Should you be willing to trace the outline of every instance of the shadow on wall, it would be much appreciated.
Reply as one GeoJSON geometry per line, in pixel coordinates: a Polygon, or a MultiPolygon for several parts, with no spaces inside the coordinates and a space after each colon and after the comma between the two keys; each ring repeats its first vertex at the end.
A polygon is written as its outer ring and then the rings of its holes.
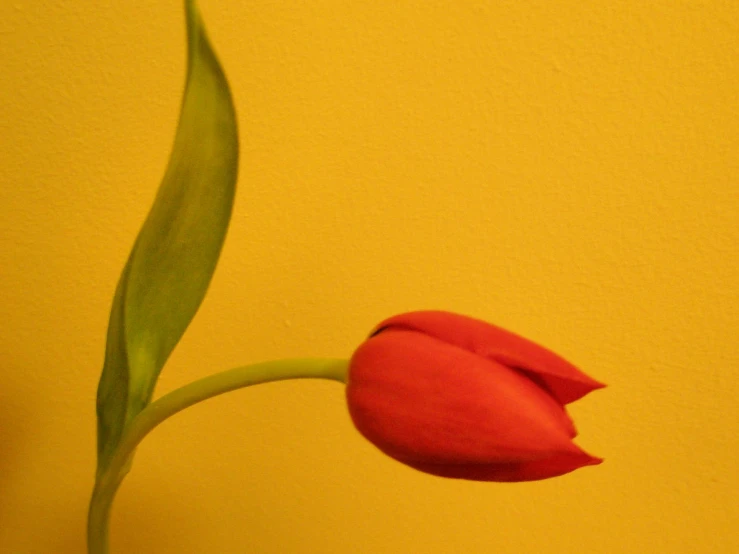
{"type": "MultiPolygon", "coordinates": [[[[23,459],[23,452],[33,435],[34,429],[38,427],[38,422],[33,421],[32,412],[21,403],[24,396],[23,391],[17,390],[13,383],[8,382],[8,376],[15,373],[12,369],[0,373],[0,491],[4,491],[0,496],[0,522],[11,520],[10,515],[16,510],[8,504],[10,498],[21,496],[10,492],[13,486],[20,486],[20,481],[17,477],[22,469],[23,459]]],[[[0,364],[7,369],[14,364],[5,359],[0,359],[0,364]]]]}

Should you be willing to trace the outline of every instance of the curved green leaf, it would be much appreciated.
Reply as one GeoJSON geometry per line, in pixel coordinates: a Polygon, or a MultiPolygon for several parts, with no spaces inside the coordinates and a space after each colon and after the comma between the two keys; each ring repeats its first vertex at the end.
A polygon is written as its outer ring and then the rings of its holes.
{"type": "Polygon", "coordinates": [[[238,160],[238,143],[235,112],[227,81],[208,39],[194,0],[185,0],[188,37],[188,69],[184,96],[173,148],[167,169],[153,205],[134,245],[117,287],[109,323],[105,361],[98,389],[98,473],[104,471],[128,423],[150,402],[157,378],[164,364],[197,311],[212,277],[226,233],[234,199],[238,160]]]}

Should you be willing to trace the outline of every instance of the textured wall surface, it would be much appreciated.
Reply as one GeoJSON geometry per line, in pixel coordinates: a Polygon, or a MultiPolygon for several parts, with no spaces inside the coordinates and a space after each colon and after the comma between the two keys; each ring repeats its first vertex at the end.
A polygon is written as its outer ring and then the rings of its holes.
{"type": "MultiPolygon", "coordinates": [[[[234,90],[242,138],[242,159],[235,215],[219,268],[205,303],[161,378],[158,394],[213,371],[262,359],[308,355],[347,356],[377,321],[398,311],[445,308],[496,322],[555,349],[610,386],[573,406],[582,447],[607,459],[603,465],[546,482],[506,485],[441,480],[415,472],[383,456],[353,431],[339,384],[298,382],[262,386],[213,400],[169,420],[143,444],[114,509],[112,553],[361,553],[739,553],[739,379],[739,155],[739,4],[732,1],[499,1],[302,2],[202,0],[203,13],[234,90]]],[[[94,470],[94,394],[103,356],[107,315],[120,270],[161,178],[171,144],[184,77],[184,19],[179,1],[53,2],[9,2],[0,21],[0,437],[0,550],[17,554],[82,553],[86,507],[94,470]]]]}

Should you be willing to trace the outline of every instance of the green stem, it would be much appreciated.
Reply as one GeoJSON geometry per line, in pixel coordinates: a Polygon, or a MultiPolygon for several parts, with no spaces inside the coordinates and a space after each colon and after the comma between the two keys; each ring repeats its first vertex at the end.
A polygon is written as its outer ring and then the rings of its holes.
{"type": "Polygon", "coordinates": [[[348,363],[345,359],[289,359],[258,363],[229,370],[209,376],[184,386],[163,396],[150,404],[131,421],[124,433],[106,471],[98,476],[90,504],[88,516],[88,554],[108,554],[108,532],[111,507],[118,488],[130,468],[136,448],[148,433],[163,421],[182,410],[199,402],[230,391],[258,384],[280,380],[313,378],[333,380],[345,383],[348,363]]]}

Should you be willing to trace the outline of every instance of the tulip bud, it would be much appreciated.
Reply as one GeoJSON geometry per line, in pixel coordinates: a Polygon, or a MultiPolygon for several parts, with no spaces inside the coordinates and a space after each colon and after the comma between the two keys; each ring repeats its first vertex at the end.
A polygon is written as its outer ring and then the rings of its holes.
{"type": "Polygon", "coordinates": [[[562,475],[583,466],[599,464],[602,460],[586,453],[571,441],[577,431],[563,406],[603,386],[554,353],[524,338],[482,321],[448,312],[426,311],[399,315],[385,320],[357,350],[350,360],[346,393],[351,418],[360,433],[387,455],[415,469],[438,476],[484,481],[530,481],[562,475]]]}

